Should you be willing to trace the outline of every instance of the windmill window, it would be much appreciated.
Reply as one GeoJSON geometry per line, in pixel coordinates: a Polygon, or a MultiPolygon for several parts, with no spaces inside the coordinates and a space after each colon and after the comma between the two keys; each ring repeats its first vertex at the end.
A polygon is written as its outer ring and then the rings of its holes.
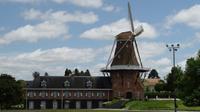
{"type": "Polygon", "coordinates": [[[44,79],[41,83],[41,87],[46,87],[47,85],[47,83],[44,79]]]}
{"type": "Polygon", "coordinates": [[[64,83],[64,87],[70,87],[70,83],[67,79],[64,83]]]}
{"type": "Polygon", "coordinates": [[[86,83],[86,85],[89,89],[90,88],[92,87],[92,83],[89,79],[86,83]]]}

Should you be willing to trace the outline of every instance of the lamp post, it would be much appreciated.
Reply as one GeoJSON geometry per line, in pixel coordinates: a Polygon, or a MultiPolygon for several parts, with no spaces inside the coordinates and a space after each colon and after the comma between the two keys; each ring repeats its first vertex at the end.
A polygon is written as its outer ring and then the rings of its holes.
{"type": "MultiPolygon", "coordinates": [[[[174,44],[168,45],[167,43],[166,47],[169,49],[170,53],[172,50],[173,60],[173,68],[175,68],[175,53],[178,49],[180,46],[180,44],[176,44],[175,46],[174,44]]],[[[175,84],[174,93],[174,112],[177,112],[177,108],[176,99],[176,84],[174,83],[175,84]]],[[[173,70],[173,79],[175,82],[176,79],[176,77],[173,70]]]]}

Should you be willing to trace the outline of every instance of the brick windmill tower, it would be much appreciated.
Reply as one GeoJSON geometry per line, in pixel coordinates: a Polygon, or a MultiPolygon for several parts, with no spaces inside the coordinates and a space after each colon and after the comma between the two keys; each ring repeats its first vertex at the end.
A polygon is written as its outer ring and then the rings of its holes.
{"type": "Polygon", "coordinates": [[[143,31],[143,27],[141,26],[135,29],[134,28],[131,11],[130,3],[128,1],[128,9],[131,29],[132,31],[123,32],[117,35],[114,42],[110,57],[109,56],[108,62],[105,68],[101,69],[101,72],[110,76],[112,81],[112,97],[114,98],[119,97],[117,98],[136,99],[143,99],[144,97],[143,85],[141,82],[141,78],[142,74],[148,71],[148,69],[143,67],[140,56],[137,44],[135,37],[140,35],[143,31]],[[114,56],[111,55],[114,54],[114,56]]]}

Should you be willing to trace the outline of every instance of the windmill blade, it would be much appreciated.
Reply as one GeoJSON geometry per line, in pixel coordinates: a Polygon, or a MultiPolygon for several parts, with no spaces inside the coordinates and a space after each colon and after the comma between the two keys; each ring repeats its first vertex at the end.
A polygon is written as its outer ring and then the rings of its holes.
{"type": "Polygon", "coordinates": [[[136,40],[134,40],[135,45],[138,56],[139,60],[140,66],[143,67],[142,61],[140,55],[138,47],[136,40]]]}
{"type": "Polygon", "coordinates": [[[132,15],[131,8],[130,1],[128,1],[128,12],[129,18],[131,25],[132,32],[134,32],[134,27],[132,15]]]}

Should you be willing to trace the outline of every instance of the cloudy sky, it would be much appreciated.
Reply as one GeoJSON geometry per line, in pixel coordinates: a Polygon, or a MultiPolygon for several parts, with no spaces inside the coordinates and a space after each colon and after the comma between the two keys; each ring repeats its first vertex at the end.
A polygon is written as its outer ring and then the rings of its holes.
{"type": "MultiPolygon", "coordinates": [[[[31,80],[33,71],[39,71],[42,75],[47,72],[51,75],[64,75],[65,68],[69,68],[71,69],[78,68],[82,70],[90,69],[92,75],[102,75],[99,71],[106,63],[115,37],[114,36],[121,32],[130,30],[130,26],[127,17],[127,0],[0,0],[0,73],[6,73],[11,74],[18,79],[31,80]]],[[[200,1],[196,0],[150,0],[131,0],[132,10],[134,17],[134,22],[136,26],[143,25],[145,31],[137,39],[142,59],[144,66],[157,70],[162,78],[168,73],[172,64],[171,61],[171,54],[165,46],[167,44],[181,44],[181,47],[176,54],[177,65],[184,67],[186,59],[194,55],[200,49],[200,1]]]]}

